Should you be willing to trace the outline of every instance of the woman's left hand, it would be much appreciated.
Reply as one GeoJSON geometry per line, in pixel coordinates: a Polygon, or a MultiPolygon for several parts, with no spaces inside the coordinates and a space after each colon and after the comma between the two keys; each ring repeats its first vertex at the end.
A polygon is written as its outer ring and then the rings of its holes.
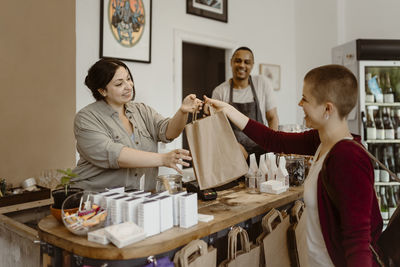
{"type": "Polygon", "coordinates": [[[197,112],[201,110],[203,105],[203,101],[197,98],[195,94],[191,94],[187,96],[184,99],[180,108],[181,112],[182,112],[185,114],[190,112],[191,113],[197,112]]]}

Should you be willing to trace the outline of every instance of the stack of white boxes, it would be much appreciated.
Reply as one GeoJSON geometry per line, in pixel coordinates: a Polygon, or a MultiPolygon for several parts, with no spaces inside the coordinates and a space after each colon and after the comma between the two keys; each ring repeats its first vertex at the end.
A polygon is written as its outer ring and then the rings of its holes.
{"type": "Polygon", "coordinates": [[[157,198],[160,202],[160,232],[162,232],[169,229],[173,227],[173,208],[172,197],[170,196],[161,196],[157,198]]]}
{"type": "Polygon", "coordinates": [[[111,208],[110,212],[111,220],[111,224],[118,224],[122,222],[123,222],[123,202],[131,197],[127,196],[128,195],[122,195],[111,199],[110,204],[111,202],[111,208]]]}
{"type": "Polygon", "coordinates": [[[125,200],[122,205],[123,205],[123,221],[126,222],[133,222],[136,224],[138,224],[138,208],[139,204],[145,200],[144,198],[136,197],[129,197],[131,198],[125,200]]]}
{"type": "Polygon", "coordinates": [[[121,228],[106,228],[94,231],[88,234],[88,240],[102,244],[108,244],[108,237],[113,238],[113,243],[119,247],[140,239],[140,229],[143,229],[143,235],[152,236],[176,226],[187,228],[198,224],[197,199],[197,194],[184,191],[175,193],[173,195],[169,195],[168,191],[151,195],[150,192],[146,192],[138,190],[134,190],[124,193],[119,189],[113,189],[114,192],[103,192],[98,194],[96,199],[94,199],[94,203],[107,207],[108,216],[106,225],[125,225],[121,228]],[[132,233],[132,237],[122,241],[123,237],[116,234],[117,229],[126,229],[124,230],[134,229],[132,233]],[[133,236],[133,232],[138,233],[138,238],[133,236]],[[136,228],[131,225],[138,225],[136,228]],[[109,231],[104,230],[109,229],[109,231]]]}
{"type": "Polygon", "coordinates": [[[175,226],[179,226],[179,197],[187,193],[186,191],[180,191],[182,192],[177,192],[171,195],[173,200],[173,225],[175,226]]]}
{"type": "Polygon", "coordinates": [[[147,236],[150,236],[155,235],[160,233],[160,201],[157,199],[154,199],[150,200],[146,200],[143,202],[139,204],[138,211],[138,218],[139,226],[143,228],[147,236]]]}
{"type": "Polygon", "coordinates": [[[180,227],[187,228],[188,228],[197,224],[198,222],[198,213],[197,198],[197,194],[195,193],[188,193],[179,197],[179,218],[180,224],[179,222],[180,227]]]}

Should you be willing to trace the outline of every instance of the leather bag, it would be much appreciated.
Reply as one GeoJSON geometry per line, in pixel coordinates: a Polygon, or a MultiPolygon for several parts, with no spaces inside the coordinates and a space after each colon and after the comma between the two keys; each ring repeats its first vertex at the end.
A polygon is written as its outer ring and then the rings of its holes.
{"type": "Polygon", "coordinates": [[[292,223],[288,229],[288,246],[290,259],[292,267],[308,267],[308,255],[306,239],[307,234],[306,229],[306,219],[307,221],[306,210],[304,204],[302,201],[297,200],[291,210],[291,217],[292,223]]]}
{"type": "Polygon", "coordinates": [[[259,267],[260,261],[259,262],[260,256],[260,247],[251,243],[248,236],[247,232],[242,228],[238,226],[234,226],[228,235],[228,258],[220,263],[219,267],[259,267]],[[237,250],[237,239],[238,235],[240,238],[241,250],[237,250]]]}
{"type": "Polygon", "coordinates": [[[262,222],[263,232],[257,239],[257,244],[259,244],[261,248],[260,262],[260,266],[275,267],[273,266],[280,267],[290,266],[290,261],[287,242],[287,231],[290,225],[290,216],[283,216],[279,210],[272,209],[263,217],[262,222]]]}
{"type": "Polygon", "coordinates": [[[212,246],[208,247],[207,243],[202,240],[193,240],[185,246],[179,251],[175,254],[174,261],[175,266],[182,267],[201,267],[208,266],[212,267],[216,266],[217,258],[217,249],[212,246]]]}
{"type": "Polygon", "coordinates": [[[223,112],[212,113],[212,111],[210,116],[197,120],[195,114],[193,117],[193,122],[186,125],[185,128],[187,139],[193,161],[193,167],[200,189],[206,189],[221,186],[238,178],[247,173],[248,167],[246,161],[227,118],[223,112]]]}
{"type": "MultiPolygon", "coordinates": [[[[383,254],[383,257],[375,250],[370,243],[370,248],[376,260],[380,266],[400,266],[400,206],[398,206],[390,219],[388,224],[386,228],[382,233],[377,242],[380,249],[383,254]]],[[[329,156],[327,155],[323,164],[321,172],[321,176],[323,185],[327,192],[329,197],[333,203],[333,204],[337,203],[335,195],[332,190],[327,180],[326,167],[326,160],[329,156]]],[[[361,147],[370,158],[373,163],[376,162],[380,165],[380,167],[386,170],[395,181],[400,182],[400,179],[391,171],[359,143],[353,140],[348,140],[346,141],[351,142],[361,147]]]]}

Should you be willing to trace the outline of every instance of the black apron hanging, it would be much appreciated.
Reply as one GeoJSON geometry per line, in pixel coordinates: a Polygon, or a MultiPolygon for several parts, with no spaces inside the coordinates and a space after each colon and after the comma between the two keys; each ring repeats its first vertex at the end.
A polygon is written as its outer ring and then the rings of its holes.
{"type": "MultiPolygon", "coordinates": [[[[249,76],[249,83],[252,91],[253,97],[254,102],[242,103],[233,103],[233,82],[234,81],[230,80],[230,87],[229,104],[234,107],[249,118],[261,123],[264,124],[261,111],[259,105],[259,103],[252,80],[251,76],[249,76]]],[[[243,145],[249,155],[255,153],[258,163],[260,155],[266,153],[264,149],[258,145],[246,135],[238,128],[232,124],[231,124],[235,135],[239,143],[243,145]]]]}

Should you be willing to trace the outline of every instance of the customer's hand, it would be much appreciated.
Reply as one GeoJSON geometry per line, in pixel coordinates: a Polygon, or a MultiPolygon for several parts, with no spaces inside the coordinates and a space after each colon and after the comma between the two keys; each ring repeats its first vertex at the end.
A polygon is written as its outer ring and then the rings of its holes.
{"type": "Polygon", "coordinates": [[[190,152],[188,150],[182,149],[176,149],[172,151],[164,154],[163,155],[163,166],[175,169],[178,173],[183,174],[182,170],[176,165],[179,164],[187,167],[191,165],[183,160],[187,160],[189,161],[193,159],[189,156],[190,152]]]}
{"type": "Polygon", "coordinates": [[[205,102],[204,108],[204,112],[207,114],[209,114],[209,110],[210,106],[215,109],[216,112],[221,111],[226,111],[223,109],[226,109],[230,107],[230,106],[228,103],[221,101],[215,99],[209,98],[208,97],[204,95],[203,97],[204,97],[205,102]]]}
{"type": "Polygon", "coordinates": [[[181,112],[185,113],[185,114],[190,112],[191,113],[197,112],[201,110],[203,105],[203,101],[197,98],[195,94],[191,94],[187,96],[186,96],[183,101],[180,109],[181,111],[181,112]]]}

